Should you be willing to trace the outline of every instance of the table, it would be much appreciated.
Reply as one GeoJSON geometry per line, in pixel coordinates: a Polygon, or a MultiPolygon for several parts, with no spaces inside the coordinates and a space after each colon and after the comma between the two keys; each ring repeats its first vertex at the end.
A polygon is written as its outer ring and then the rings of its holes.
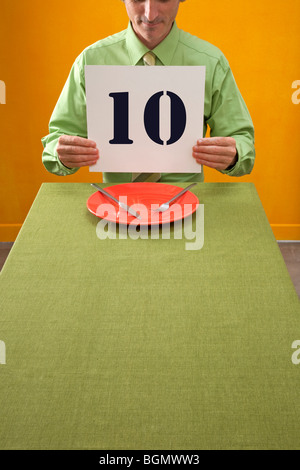
{"type": "Polygon", "coordinates": [[[96,234],[98,219],[87,211],[86,201],[94,191],[88,183],[46,183],[42,185],[1,273],[1,297],[0,339],[5,346],[6,364],[0,364],[0,449],[186,449],[300,449],[300,409],[299,390],[300,366],[292,362],[293,342],[300,339],[300,316],[299,301],[253,183],[229,183],[200,183],[192,189],[204,206],[204,246],[198,250],[185,250],[185,239],[162,239],[99,239],[96,234]]]}

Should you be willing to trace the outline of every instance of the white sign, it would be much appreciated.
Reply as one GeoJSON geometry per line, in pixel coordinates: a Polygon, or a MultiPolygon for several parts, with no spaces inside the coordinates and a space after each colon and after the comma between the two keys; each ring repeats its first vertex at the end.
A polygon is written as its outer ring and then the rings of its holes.
{"type": "Polygon", "coordinates": [[[89,168],[92,172],[140,172],[201,173],[201,167],[192,156],[192,148],[198,138],[203,137],[203,124],[205,77],[205,66],[105,66],[89,65],[85,67],[86,85],[88,138],[96,142],[100,152],[100,157],[96,165],[89,168]]]}

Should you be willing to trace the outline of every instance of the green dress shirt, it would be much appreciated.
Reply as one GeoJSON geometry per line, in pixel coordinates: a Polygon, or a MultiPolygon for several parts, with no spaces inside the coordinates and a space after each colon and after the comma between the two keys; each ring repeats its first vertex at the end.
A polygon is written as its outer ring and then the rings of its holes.
{"type": "MultiPolygon", "coordinates": [[[[209,43],[179,29],[175,22],[169,34],[153,51],[157,57],[156,65],[174,66],[183,65],[201,65],[206,67],[204,115],[204,123],[203,136],[205,136],[208,124],[210,128],[210,136],[229,136],[235,138],[238,154],[238,161],[233,167],[221,172],[234,176],[240,176],[250,173],[253,167],[255,157],[254,142],[254,130],[251,118],[244,101],[238,89],[227,60],[219,49],[209,43]]],[[[76,172],[78,168],[69,169],[60,162],[56,150],[58,139],[62,134],[76,136],[87,137],[85,82],[85,65],[143,65],[142,57],[149,49],[137,38],[129,21],[128,29],[103,39],[88,47],[77,57],[51,117],[49,127],[49,134],[42,139],[44,149],[42,157],[43,164],[49,172],[59,175],[67,175],[76,172]]],[[[172,173],[162,174],[161,182],[204,181],[204,172],[195,174],[186,174],[172,173]]],[[[131,182],[131,173],[103,173],[103,182],[131,182]]],[[[193,145],[200,136],[195,136],[195,141],[191,143],[191,155],[193,145]]]]}

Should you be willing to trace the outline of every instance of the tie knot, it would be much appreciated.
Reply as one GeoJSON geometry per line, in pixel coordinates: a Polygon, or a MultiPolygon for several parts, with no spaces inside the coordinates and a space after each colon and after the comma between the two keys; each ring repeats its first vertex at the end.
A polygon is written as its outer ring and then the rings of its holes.
{"type": "Polygon", "coordinates": [[[156,57],[155,54],[150,51],[148,51],[143,57],[144,64],[149,66],[153,66],[155,65],[155,61],[156,57]]]}

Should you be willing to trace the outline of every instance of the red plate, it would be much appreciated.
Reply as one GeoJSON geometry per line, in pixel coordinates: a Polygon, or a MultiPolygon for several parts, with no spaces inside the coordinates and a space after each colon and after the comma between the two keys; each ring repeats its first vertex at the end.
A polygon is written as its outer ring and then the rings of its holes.
{"type": "Polygon", "coordinates": [[[199,204],[199,201],[196,195],[188,191],[173,202],[168,210],[162,213],[152,212],[161,204],[166,202],[183,189],[182,187],[160,183],[143,182],[141,183],[126,183],[103,188],[113,196],[122,202],[131,207],[141,215],[140,220],[131,215],[119,207],[118,204],[103,195],[98,191],[91,195],[87,202],[87,207],[89,211],[98,217],[115,223],[135,225],[154,225],[173,222],[184,218],[195,212],[199,204]]]}

